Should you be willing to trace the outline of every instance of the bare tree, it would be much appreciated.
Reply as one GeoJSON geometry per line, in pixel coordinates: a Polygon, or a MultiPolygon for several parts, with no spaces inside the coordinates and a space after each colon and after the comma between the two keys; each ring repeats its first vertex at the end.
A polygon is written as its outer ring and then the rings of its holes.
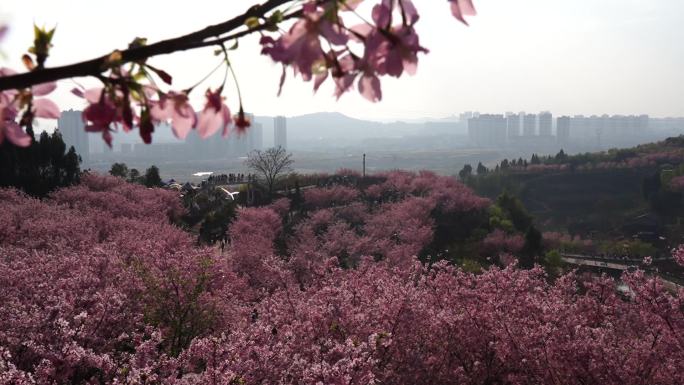
{"type": "Polygon", "coordinates": [[[262,176],[268,189],[268,197],[272,197],[274,187],[277,180],[283,174],[292,170],[291,166],[294,162],[291,155],[283,148],[279,146],[275,148],[270,148],[264,151],[258,150],[254,150],[249,153],[245,164],[258,175],[262,176]]]}

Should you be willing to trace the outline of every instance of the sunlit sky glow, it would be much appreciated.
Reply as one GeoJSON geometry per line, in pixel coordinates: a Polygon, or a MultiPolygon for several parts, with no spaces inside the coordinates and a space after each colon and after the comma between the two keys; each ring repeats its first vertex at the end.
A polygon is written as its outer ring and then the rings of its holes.
{"type": "MultiPolygon", "coordinates": [[[[439,118],[470,110],[489,112],[550,110],[555,114],[624,114],[645,113],[655,116],[684,116],[684,23],[684,0],[475,0],[479,15],[471,20],[471,27],[465,27],[451,17],[446,0],[414,0],[421,14],[418,29],[422,43],[432,52],[421,57],[417,76],[383,80],[383,102],[371,104],[355,93],[345,95],[336,102],[330,83],[313,96],[311,84],[289,77],[281,97],[276,97],[280,68],[260,54],[255,38],[245,39],[231,58],[240,81],[247,110],[260,115],[297,115],[322,111],[336,111],[359,118],[388,119],[439,118]]],[[[104,54],[115,48],[123,48],[136,36],[147,37],[151,42],[183,34],[230,18],[255,2],[246,0],[214,1],[120,1],[113,2],[77,0],[63,1],[3,0],[0,15],[12,28],[2,48],[7,57],[4,64],[19,69],[20,57],[32,41],[32,23],[58,26],[49,65],[66,64],[104,54]]],[[[174,75],[174,88],[182,89],[202,78],[218,61],[210,48],[157,58],[150,62],[174,75]]],[[[81,108],[83,102],[69,95],[72,84],[63,81],[55,95],[61,107],[81,108]]],[[[223,74],[218,74],[202,87],[219,85],[223,74]]],[[[229,105],[237,105],[233,87],[227,93],[229,105]]],[[[197,106],[202,92],[196,92],[197,106]]]]}

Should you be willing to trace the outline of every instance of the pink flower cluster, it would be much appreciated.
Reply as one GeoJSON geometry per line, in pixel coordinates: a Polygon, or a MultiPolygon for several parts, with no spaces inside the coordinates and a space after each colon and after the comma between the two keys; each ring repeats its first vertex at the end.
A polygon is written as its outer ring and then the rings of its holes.
{"type": "MultiPolygon", "coordinates": [[[[71,90],[74,94],[84,98],[88,105],[83,112],[83,119],[86,124],[86,131],[101,133],[106,143],[111,147],[112,133],[120,126],[126,133],[137,126],[144,143],[151,143],[155,126],[163,122],[169,122],[176,137],[184,140],[192,129],[196,129],[200,138],[207,138],[221,130],[223,136],[227,136],[233,119],[222,95],[222,87],[214,91],[210,89],[206,91],[204,108],[197,114],[189,103],[188,92],[169,91],[165,93],[153,86],[145,86],[137,101],[133,103],[129,95],[130,90],[119,82],[112,82],[107,87],[84,90],[77,89],[71,90]],[[139,108],[142,114],[135,114],[139,108]]],[[[250,125],[244,118],[244,113],[241,109],[235,120],[234,128],[241,132],[250,125]]]]}
{"type": "Polygon", "coordinates": [[[243,298],[246,287],[240,287],[240,280],[213,251],[195,247],[192,237],[169,223],[181,207],[176,196],[168,191],[128,184],[117,178],[86,175],[81,185],[60,190],[45,201],[33,199],[12,190],[0,190],[0,346],[0,384],[84,383],[121,381],[128,382],[151,375],[166,363],[164,355],[181,351],[194,337],[206,335],[212,325],[232,323],[241,310],[233,307],[234,302],[217,300],[221,298],[243,298]]]}
{"type": "Polygon", "coordinates": [[[304,191],[304,199],[307,205],[313,208],[321,208],[345,205],[359,198],[358,190],[350,187],[339,185],[335,185],[327,188],[315,188],[304,191]]]}
{"type": "Polygon", "coordinates": [[[548,250],[555,249],[562,249],[568,251],[573,251],[577,252],[581,251],[585,252],[591,249],[594,243],[589,239],[583,239],[579,236],[573,237],[566,233],[558,232],[542,232],[542,241],[544,248],[548,250]]]}
{"type": "MultiPolygon", "coordinates": [[[[419,255],[432,242],[435,225],[434,213],[438,212],[450,215],[480,211],[488,207],[491,202],[475,195],[471,190],[452,178],[439,176],[430,172],[411,173],[407,172],[394,172],[373,177],[378,181],[363,189],[345,184],[334,184],[327,187],[307,189],[304,193],[304,206],[307,216],[293,224],[293,234],[286,239],[288,262],[301,282],[307,282],[317,276],[333,259],[345,266],[355,266],[365,255],[384,260],[392,266],[403,267],[411,264],[414,256],[419,255]]],[[[327,178],[342,183],[353,183],[352,173],[327,178]]]]}
{"type": "Polygon", "coordinates": [[[565,171],[569,169],[569,164],[531,164],[526,167],[526,170],[530,172],[542,173],[547,172],[565,171]]]}
{"type": "Polygon", "coordinates": [[[385,178],[385,182],[369,186],[365,194],[370,198],[383,201],[404,197],[409,195],[426,197],[434,202],[435,207],[446,212],[453,212],[479,210],[488,207],[491,203],[488,199],[480,197],[473,193],[471,189],[453,178],[439,176],[431,171],[422,171],[415,173],[404,171],[394,171],[379,175],[385,178]]]}
{"type": "MultiPolygon", "coordinates": [[[[680,149],[672,149],[670,150],[660,150],[657,152],[641,152],[628,158],[622,160],[589,162],[576,166],[576,170],[583,171],[599,170],[622,169],[627,169],[645,167],[654,167],[660,164],[666,163],[677,164],[684,162],[684,150],[680,149]]],[[[559,164],[539,164],[529,165],[525,167],[513,167],[512,170],[540,173],[558,171],[566,171],[570,169],[570,163],[561,163],[559,164]]]]}
{"type": "Polygon", "coordinates": [[[481,275],[470,275],[443,264],[427,268],[415,264],[400,272],[389,269],[385,265],[364,262],[355,270],[332,269],[304,291],[295,286],[284,288],[257,304],[252,321],[247,326],[195,342],[179,361],[183,374],[180,383],[250,383],[262,381],[290,384],[343,383],[348,384],[386,383],[396,384],[507,383],[513,384],[536,383],[638,383],[643,375],[649,383],[675,384],[682,381],[683,352],[680,337],[682,329],[681,300],[638,274],[625,277],[636,289],[632,300],[626,301],[619,296],[611,279],[582,282],[572,275],[563,277],[552,285],[547,284],[542,270],[493,269],[481,275]]]}
{"type": "MultiPolygon", "coordinates": [[[[338,98],[353,87],[355,82],[361,95],[374,103],[382,99],[380,76],[400,77],[404,73],[415,74],[418,62],[418,54],[428,52],[420,43],[414,26],[419,20],[418,11],[411,0],[382,0],[373,5],[369,20],[360,17],[357,8],[363,0],[341,2],[333,1],[328,2],[306,1],[302,8],[302,17],[294,23],[290,29],[276,37],[265,35],[261,37],[262,53],[283,64],[282,86],[286,76],[285,67],[289,66],[306,81],[313,80],[315,92],[330,77],[335,85],[335,94],[338,98]],[[359,19],[362,24],[348,25],[349,18],[359,19]],[[361,45],[360,50],[354,45],[361,45]]],[[[471,0],[450,0],[452,13],[460,21],[467,24],[463,16],[476,14],[471,0]]]]}
{"type": "MultiPolygon", "coordinates": [[[[57,119],[60,115],[60,111],[56,104],[51,100],[44,97],[56,89],[56,83],[52,82],[35,86],[28,90],[12,90],[0,92],[0,144],[6,139],[15,145],[21,147],[29,146],[31,142],[31,137],[23,130],[22,126],[32,121],[34,117],[49,119],[57,119]],[[20,117],[21,121],[17,122],[20,117]]],[[[7,68],[0,68],[0,77],[16,74],[16,72],[7,68]]]]}
{"type": "Polygon", "coordinates": [[[684,246],[680,245],[678,248],[673,251],[673,256],[675,260],[680,266],[684,266],[684,246]]]}
{"type": "Polygon", "coordinates": [[[521,234],[507,234],[503,231],[499,229],[496,229],[485,237],[482,242],[482,250],[485,254],[490,255],[498,254],[502,252],[506,252],[512,254],[519,252],[523,247],[525,242],[521,234]]]}
{"type": "Polygon", "coordinates": [[[280,277],[282,266],[282,262],[276,254],[274,241],[282,233],[282,218],[273,208],[245,208],[238,211],[237,218],[230,228],[231,252],[231,259],[233,270],[246,279],[252,287],[260,289],[273,290],[280,285],[282,281],[280,277]]]}

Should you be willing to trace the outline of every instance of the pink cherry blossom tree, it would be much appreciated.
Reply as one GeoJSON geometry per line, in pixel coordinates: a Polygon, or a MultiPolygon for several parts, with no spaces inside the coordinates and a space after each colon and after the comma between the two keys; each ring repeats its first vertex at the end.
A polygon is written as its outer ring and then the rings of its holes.
{"type": "MultiPolygon", "coordinates": [[[[675,385],[684,382],[684,291],[667,289],[661,280],[638,270],[623,274],[620,281],[630,289],[620,292],[613,278],[581,276],[569,271],[551,282],[541,267],[521,271],[512,260],[504,270],[493,266],[474,275],[446,262],[423,264],[411,255],[431,237],[430,212],[440,203],[421,187],[402,198],[375,204],[362,197],[343,205],[306,212],[293,231],[286,254],[277,253],[273,242],[286,231],[288,201],[277,201],[269,206],[241,210],[231,230],[231,246],[227,253],[195,245],[191,236],[168,222],[179,203],[172,193],[128,184],[119,179],[90,174],[82,185],[63,189],[40,201],[13,190],[0,191],[0,384],[89,383],[112,384],[172,384],[265,383],[280,384],[457,383],[658,384],[675,385]],[[354,263],[342,267],[338,255],[357,252],[354,263]],[[377,252],[385,258],[371,258],[377,252]]],[[[416,184],[419,174],[401,176],[408,186],[416,184]]],[[[677,262],[684,264],[682,248],[672,251],[677,262]]],[[[508,237],[495,232],[492,238],[508,237]]]]}

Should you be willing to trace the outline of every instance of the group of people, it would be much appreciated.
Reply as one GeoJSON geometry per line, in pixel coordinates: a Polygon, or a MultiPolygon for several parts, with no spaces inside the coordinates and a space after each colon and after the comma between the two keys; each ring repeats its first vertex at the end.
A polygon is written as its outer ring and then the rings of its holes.
{"type": "Polygon", "coordinates": [[[211,175],[208,177],[207,182],[209,184],[230,184],[239,183],[252,182],[256,181],[256,175],[252,174],[234,173],[228,173],[230,174],[211,175]]]}

